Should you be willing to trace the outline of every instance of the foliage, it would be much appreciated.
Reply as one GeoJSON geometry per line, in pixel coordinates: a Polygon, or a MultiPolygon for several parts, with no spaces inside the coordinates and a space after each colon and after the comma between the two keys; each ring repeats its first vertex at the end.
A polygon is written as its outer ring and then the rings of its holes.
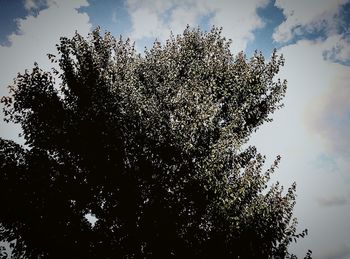
{"type": "Polygon", "coordinates": [[[279,107],[286,90],[286,81],[273,80],[285,60],[274,52],[268,62],[257,51],[249,61],[242,52],[235,56],[230,53],[230,42],[221,36],[221,29],[215,28],[208,32],[187,28],[182,35],[172,36],[164,45],[156,41],[151,49],[140,55],[129,40],[117,40],[108,33],[102,36],[97,28],[86,39],[77,33],[72,39],[62,38],[57,46],[58,56],[48,55],[52,62],[59,64],[59,69],[48,72],[41,70],[36,63],[33,70],[18,75],[10,89],[11,95],[2,98],[6,120],[21,124],[26,145],[21,146],[12,141],[0,139],[0,198],[2,206],[0,240],[17,241],[13,253],[18,258],[266,258],[284,258],[290,256],[287,250],[290,243],[307,233],[296,234],[296,219],[292,219],[292,211],[295,201],[295,184],[284,193],[278,182],[267,188],[269,178],[279,164],[279,156],[269,170],[263,171],[264,158],[254,147],[242,148],[252,133],[279,107]],[[92,226],[85,216],[90,213],[98,219],[92,226]]]}

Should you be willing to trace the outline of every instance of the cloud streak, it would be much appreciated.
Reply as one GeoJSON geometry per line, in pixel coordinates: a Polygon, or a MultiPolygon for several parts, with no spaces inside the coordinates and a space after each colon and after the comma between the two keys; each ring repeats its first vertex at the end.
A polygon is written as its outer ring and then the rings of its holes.
{"type": "Polygon", "coordinates": [[[320,197],[316,199],[317,203],[322,207],[326,207],[341,206],[345,205],[349,202],[348,201],[345,197],[341,196],[332,196],[328,197],[320,197]]]}

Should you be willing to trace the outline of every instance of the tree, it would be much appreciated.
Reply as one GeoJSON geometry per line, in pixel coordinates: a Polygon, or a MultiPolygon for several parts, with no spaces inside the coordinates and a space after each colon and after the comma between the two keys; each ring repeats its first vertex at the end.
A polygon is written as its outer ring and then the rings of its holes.
{"type": "Polygon", "coordinates": [[[15,241],[14,255],[18,258],[263,258],[294,258],[288,252],[289,244],[307,232],[297,234],[292,212],[295,201],[295,183],[284,193],[278,182],[267,188],[269,178],[279,164],[279,156],[267,172],[263,170],[264,158],[254,147],[243,148],[252,133],[263,123],[271,120],[269,116],[279,107],[286,90],[286,81],[273,80],[285,60],[274,51],[268,63],[257,51],[249,61],[242,52],[234,57],[230,52],[230,42],[221,36],[221,29],[214,28],[209,33],[187,27],[182,35],[172,36],[164,45],[156,41],[151,49],[140,55],[129,40],[116,39],[107,32],[103,36],[97,28],[86,39],[77,33],[72,39],[62,38],[57,46],[58,56],[48,55],[53,63],[58,63],[59,68],[43,72],[36,63],[32,70],[18,75],[10,89],[10,96],[2,98],[6,120],[21,124],[26,144],[22,146],[10,140],[0,139],[0,198],[2,206],[0,217],[0,240],[15,241]],[[97,220],[93,226],[86,218],[87,213],[95,216],[97,220]]]}

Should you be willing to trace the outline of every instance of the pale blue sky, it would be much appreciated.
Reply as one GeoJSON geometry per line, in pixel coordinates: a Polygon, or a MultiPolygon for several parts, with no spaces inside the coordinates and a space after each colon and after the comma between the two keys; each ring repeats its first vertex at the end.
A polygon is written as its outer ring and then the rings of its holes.
{"type": "MultiPolygon", "coordinates": [[[[116,36],[129,37],[136,42],[137,49],[142,51],[145,46],[151,46],[152,41],[156,38],[163,42],[169,35],[170,31],[180,34],[187,24],[206,30],[213,25],[222,26],[224,35],[233,40],[232,51],[236,53],[243,50],[250,56],[255,49],[261,50],[267,59],[274,47],[284,54],[287,63],[278,76],[289,81],[288,91],[284,101],[285,107],[274,114],[274,121],[261,127],[249,142],[255,145],[271,162],[277,154],[281,154],[283,159],[275,179],[287,186],[296,180],[298,197],[295,212],[300,224],[300,229],[308,227],[310,235],[292,248],[300,256],[309,249],[313,250],[315,258],[350,258],[350,142],[350,0],[234,0],[230,1],[194,0],[127,0],[123,1],[107,0],[0,0],[0,96],[7,94],[6,86],[11,83],[17,72],[22,72],[36,61],[45,69],[50,67],[45,53],[55,52],[55,46],[60,36],[72,36],[75,30],[85,35],[98,25],[116,36]]],[[[19,128],[0,122],[0,136],[21,141],[17,136],[19,128]]]]}

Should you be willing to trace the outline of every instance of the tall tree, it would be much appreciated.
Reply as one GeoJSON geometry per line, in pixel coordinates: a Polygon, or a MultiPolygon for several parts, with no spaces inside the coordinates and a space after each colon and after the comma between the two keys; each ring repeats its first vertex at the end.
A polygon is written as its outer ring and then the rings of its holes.
{"type": "Polygon", "coordinates": [[[58,56],[48,55],[53,63],[58,63],[59,69],[45,72],[36,64],[32,70],[18,75],[10,89],[10,96],[2,98],[6,120],[21,124],[26,144],[22,146],[10,140],[0,139],[0,240],[15,241],[14,255],[20,258],[277,258],[294,257],[288,253],[288,247],[293,240],[306,234],[297,234],[292,212],[295,201],[295,184],[284,193],[278,183],[267,187],[270,176],[279,164],[279,156],[268,171],[263,171],[264,157],[253,147],[243,148],[252,132],[265,122],[271,120],[269,116],[279,107],[286,90],[286,82],[274,79],[285,60],[274,51],[269,61],[265,61],[263,55],[256,52],[249,61],[243,53],[233,56],[230,51],[230,42],[220,35],[222,30],[214,27],[209,33],[187,27],[182,35],[172,36],[163,44],[156,41],[151,49],[140,55],[129,40],[116,39],[107,32],[103,36],[97,28],[86,39],[77,33],[72,39],[62,38],[57,46],[58,56]],[[94,225],[85,217],[92,214],[97,220],[94,225]]]}

